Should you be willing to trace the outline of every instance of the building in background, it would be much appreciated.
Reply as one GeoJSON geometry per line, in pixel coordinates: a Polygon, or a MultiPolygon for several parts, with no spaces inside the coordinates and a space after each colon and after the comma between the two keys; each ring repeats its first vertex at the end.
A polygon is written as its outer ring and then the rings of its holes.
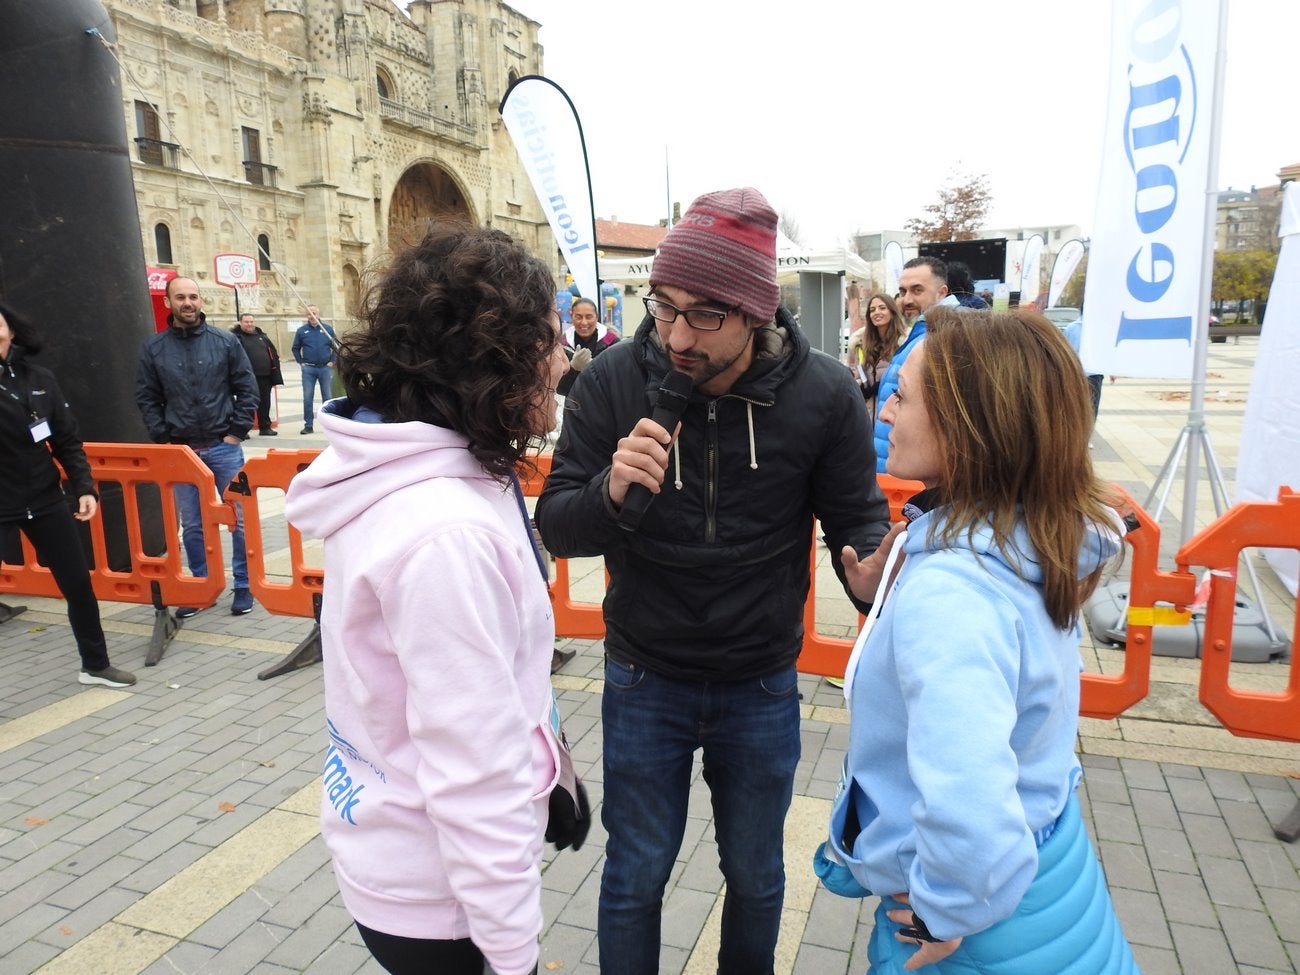
{"type": "Polygon", "coordinates": [[[1282,184],[1242,191],[1230,188],[1218,194],[1216,221],[1216,251],[1238,251],[1261,250],[1275,252],[1281,247],[1278,235],[1282,198],[1282,184]]]}
{"type": "Polygon", "coordinates": [[[213,282],[213,255],[230,251],[258,257],[261,287],[240,299],[283,348],[290,322],[303,318],[304,303],[318,304],[324,318],[347,328],[365,285],[365,269],[437,217],[448,215],[504,230],[558,269],[551,232],[496,107],[513,78],[543,71],[538,24],[497,0],[411,0],[408,15],[389,0],[101,0],[112,18],[121,63],[123,109],[134,144],[133,173],[145,252],[150,264],[195,276],[204,290],[210,317],[223,326],[234,323],[234,295],[213,282]]]}
{"type": "Polygon", "coordinates": [[[652,257],[668,231],[665,221],[655,225],[649,225],[620,222],[615,216],[609,219],[596,218],[596,235],[599,251],[602,257],[652,257]]]}

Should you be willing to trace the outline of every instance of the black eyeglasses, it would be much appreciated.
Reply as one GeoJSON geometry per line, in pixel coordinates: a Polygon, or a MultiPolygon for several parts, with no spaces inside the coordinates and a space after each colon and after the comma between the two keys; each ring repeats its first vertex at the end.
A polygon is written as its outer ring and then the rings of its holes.
{"type": "Polygon", "coordinates": [[[658,322],[673,323],[679,316],[684,317],[689,326],[698,330],[711,331],[720,330],[726,318],[737,310],[738,306],[727,310],[719,310],[695,308],[687,309],[680,309],[660,299],[644,296],[643,301],[647,311],[658,322]]]}

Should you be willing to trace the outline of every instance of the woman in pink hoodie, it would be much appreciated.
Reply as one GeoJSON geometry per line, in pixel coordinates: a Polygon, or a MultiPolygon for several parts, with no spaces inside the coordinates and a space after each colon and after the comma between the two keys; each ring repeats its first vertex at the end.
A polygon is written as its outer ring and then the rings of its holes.
{"type": "Polygon", "coordinates": [[[537,967],[541,926],[540,869],[543,839],[578,846],[586,834],[575,792],[554,789],[565,759],[549,678],[554,629],[544,564],[534,544],[514,470],[554,423],[554,388],[566,365],[553,306],[554,281],[544,265],[500,231],[436,224],[421,242],[399,255],[369,296],[362,329],[345,338],[339,364],[347,397],[329,402],[319,418],[330,445],[289,488],[285,514],[301,532],[324,539],[325,584],[321,618],[328,732],[321,823],[344,901],[372,953],[389,972],[480,975],[485,959],[499,975],[526,975],[537,967]]]}

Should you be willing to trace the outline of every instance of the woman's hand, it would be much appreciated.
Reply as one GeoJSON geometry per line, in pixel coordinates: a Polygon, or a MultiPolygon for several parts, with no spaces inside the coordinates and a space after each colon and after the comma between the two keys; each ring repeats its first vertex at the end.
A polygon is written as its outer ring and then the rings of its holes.
{"type": "Polygon", "coordinates": [[[81,521],[88,521],[93,518],[97,510],[98,504],[96,497],[93,495],[81,495],[79,499],[78,511],[74,515],[75,519],[81,521]]]}
{"type": "MultiPolygon", "coordinates": [[[[876,551],[866,558],[859,560],[855,550],[850,546],[845,546],[840,556],[845,572],[845,577],[851,591],[858,600],[865,603],[873,600],[879,585],[887,557],[899,534],[907,527],[905,521],[893,524],[876,551]]],[[[895,572],[902,564],[901,559],[895,564],[895,572]]]]}
{"type": "MultiPolygon", "coordinates": [[[[904,965],[905,970],[914,971],[931,964],[937,963],[955,952],[961,945],[962,937],[944,941],[927,940],[928,932],[911,909],[907,908],[888,910],[887,915],[891,921],[903,925],[903,929],[895,934],[896,939],[903,943],[919,945],[918,949],[904,965]]],[[[910,904],[906,893],[894,894],[892,899],[905,904],[910,904]]]]}

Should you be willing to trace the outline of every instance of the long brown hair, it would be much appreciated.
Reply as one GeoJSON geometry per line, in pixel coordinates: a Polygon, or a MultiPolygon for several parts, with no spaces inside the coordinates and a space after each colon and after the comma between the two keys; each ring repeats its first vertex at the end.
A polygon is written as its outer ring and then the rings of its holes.
{"type": "Polygon", "coordinates": [[[1087,536],[1112,523],[1113,494],[1095,475],[1088,449],[1093,420],[1089,389],[1079,361],[1059,330],[1041,314],[1022,308],[1007,312],[961,311],[939,306],[927,312],[927,332],[923,346],[922,391],[941,446],[944,467],[939,499],[950,509],[938,538],[948,541],[990,525],[996,546],[1015,564],[1012,536],[1017,522],[1023,520],[1043,576],[1042,596],[1050,618],[1061,629],[1077,623],[1080,607],[1100,579],[1101,565],[1080,581],[1078,559],[1087,536]]]}
{"type": "Polygon", "coordinates": [[[906,323],[894,300],[884,293],[874,293],[867,300],[865,306],[866,327],[862,343],[863,353],[866,363],[874,365],[882,361],[889,361],[897,350],[907,331],[906,323]],[[890,313],[890,320],[883,333],[876,329],[870,318],[870,304],[878,298],[882,301],[890,313]]]}

